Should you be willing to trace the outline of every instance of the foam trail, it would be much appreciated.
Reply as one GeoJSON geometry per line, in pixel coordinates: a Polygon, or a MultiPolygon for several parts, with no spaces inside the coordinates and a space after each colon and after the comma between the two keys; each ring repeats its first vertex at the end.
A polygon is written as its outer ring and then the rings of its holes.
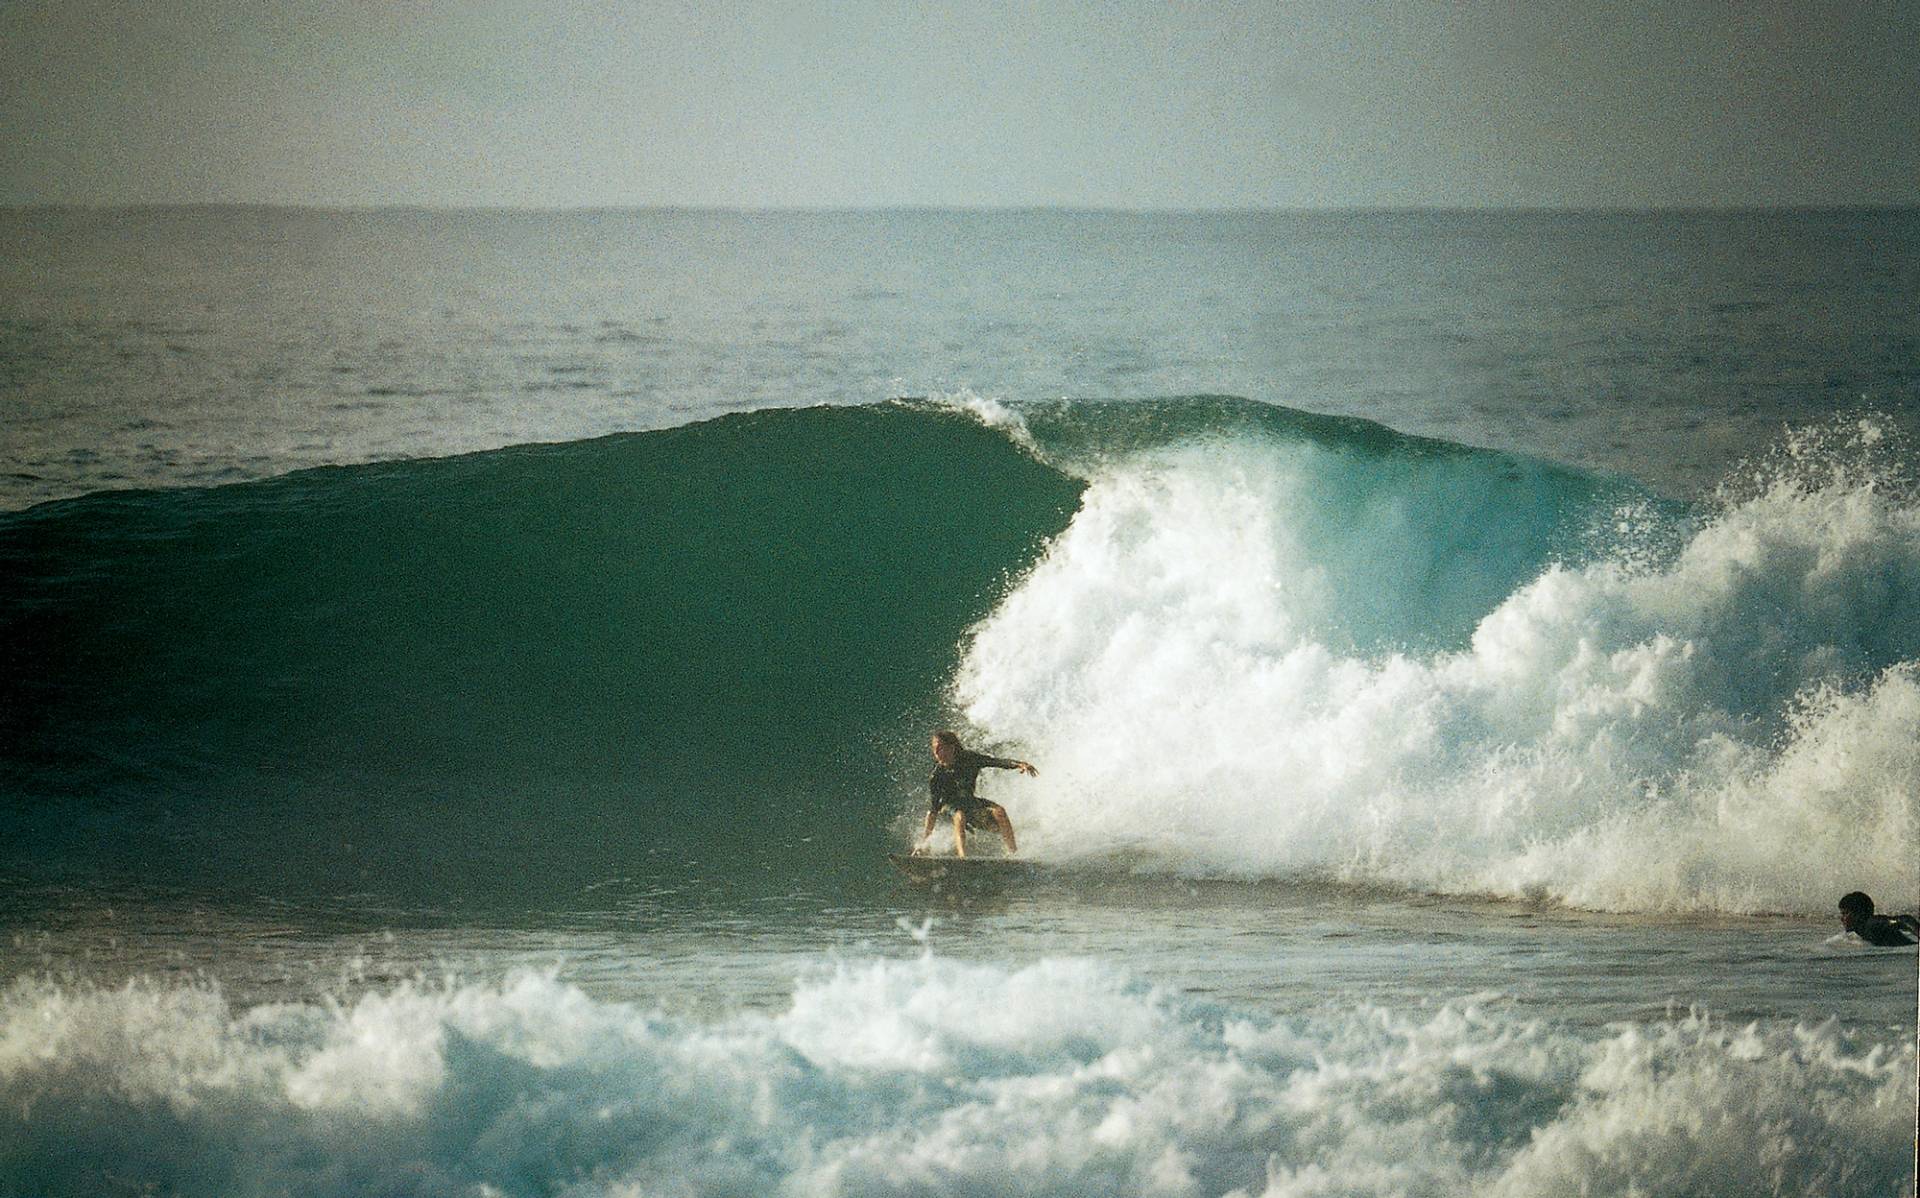
{"type": "Polygon", "coordinates": [[[1188,1002],[1095,963],[1051,960],[1016,969],[925,960],[845,963],[799,983],[787,1012],[693,1023],[591,998],[545,975],[519,975],[499,985],[406,986],[344,1002],[231,1010],[215,990],[145,984],[107,992],[21,982],[0,997],[0,1190],[48,1195],[157,1191],[177,1194],[956,1195],[1426,1195],[1491,1194],[1912,1195],[1908,1153],[1915,1061],[1912,1043],[1860,1043],[1832,1025],[1728,1027],[1706,1016],[1585,1034],[1524,1018],[1493,997],[1409,1012],[1367,1006],[1277,1019],[1188,1002]]]}
{"type": "Polygon", "coordinates": [[[1611,910],[1827,911],[1840,880],[1906,905],[1920,888],[1920,504],[1874,460],[1871,425],[1847,444],[1798,444],[1709,517],[1661,525],[1669,550],[1626,537],[1587,561],[1529,561],[1540,538],[1517,543],[1531,504],[1483,462],[1397,460],[1368,471],[1317,448],[1265,438],[1197,439],[1125,458],[1094,474],[1080,513],[1011,596],[975,631],[955,697],[987,740],[1015,744],[1043,767],[1046,789],[1013,812],[1035,851],[1059,856],[1129,849],[1148,867],[1243,875],[1304,872],[1421,888],[1537,896],[1611,910]],[[1475,579],[1520,577],[1491,599],[1475,579]]]}

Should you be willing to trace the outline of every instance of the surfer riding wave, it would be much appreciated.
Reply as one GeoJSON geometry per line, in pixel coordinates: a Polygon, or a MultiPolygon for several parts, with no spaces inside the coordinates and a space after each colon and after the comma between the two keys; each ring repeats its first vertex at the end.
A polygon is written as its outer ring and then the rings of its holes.
{"type": "Polygon", "coordinates": [[[921,836],[913,849],[914,855],[926,855],[937,818],[944,811],[952,812],[956,855],[965,858],[967,826],[998,829],[1009,855],[1018,851],[1013,824],[1002,806],[974,794],[979,773],[986,768],[1011,769],[1032,777],[1038,773],[1034,766],[1025,761],[995,757],[965,749],[955,733],[943,729],[930,736],[930,748],[936,764],[928,779],[929,807],[921,836]]]}

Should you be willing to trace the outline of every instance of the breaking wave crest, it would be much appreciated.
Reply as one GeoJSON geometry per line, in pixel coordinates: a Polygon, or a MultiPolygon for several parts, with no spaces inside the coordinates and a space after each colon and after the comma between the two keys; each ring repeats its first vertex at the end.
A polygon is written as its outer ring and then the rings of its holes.
{"type": "Polygon", "coordinates": [[[1908,902],[1920,884],[1920,502],[1873,424],[1800,437],[1699,513],[1484,455],[1389,448],[1383,457],[1265,434],[1184,438],[1093,471],[1079,514],[1014,592],[973,633],[954,698],[988,739],[1016,739],[1045,770],[1045,795],[1016,811],[1037,851],[1095,857],[1123,850],[1139,867],[1235,876],[1308,873],[1416,888],[1540,897],[1617,910],[1825,911],[1838,880],[1908,902]]]}

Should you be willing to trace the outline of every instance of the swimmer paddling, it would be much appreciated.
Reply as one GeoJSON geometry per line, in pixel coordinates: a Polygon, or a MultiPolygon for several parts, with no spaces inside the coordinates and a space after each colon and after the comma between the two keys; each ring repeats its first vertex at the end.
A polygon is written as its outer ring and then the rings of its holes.
{"type": "Polygon", "coordinates": [[[1854,891],[1839,899],[1838,908],[1844,932],[1857,937],[1865,944],[1877,947],[1904,947],[1920,942],[1920,921],[1912,914],[1888,916],[1876,914],[1873,899],[1863,892],[1854,891]]]}

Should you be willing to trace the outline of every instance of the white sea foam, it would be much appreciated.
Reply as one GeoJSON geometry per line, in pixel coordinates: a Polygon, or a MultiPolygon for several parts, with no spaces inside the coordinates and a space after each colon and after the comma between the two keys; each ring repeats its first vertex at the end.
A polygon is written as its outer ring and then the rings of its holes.
{"type": "Polygon", "coordinates": [[[1091,962],[1052,961],[1011,969],[924,960],[843,964],[799,984],[787,1012],[691,1023],[588,997],[546,975],[520,975],[500,985],[409,986],[343,1003],[230,1010],[217,991],[143,984],[108,992],[23,982],[0,997],[0,1189],[10,1193],[699,1195],[1342,1195],[1913,1194],[1908,1155],[1915,1063],[1913,1045],[1860,1043],[1834,1026],[1728,1026],[1705,1016],[1583,1033],[1524,1018],[1498,997],[1399,1011],[1367,1006],[1278,1019],[1193,1004],[1091,962]]]}
{"type": "Polygon", "coordinates": [[[1128,849],[1152,867],[1243,875],[1307,872],[1440,890],[1554,897],[1573,904],[1623,910],[1828,911],[1837,892],[1861,887],[1903,907],[1920,892],[1920,510],[1883,472],[1800,443],[1709,518],[1673,533],[1677,549],[1649,556],[1637,538],[1584,565],[1549,565],[1463,622],[1463,648],[1391,650],[1396,630],[1455,619],[1473,592],[1446,574],[1512,570],[1501,540],[1475,531],[1527,523],[1487,474],[1478,489],[1457,463],[1394,462],[1364,471],[1327,451],[1243,439],[1146,452],[1095,473],[1078,517],[975,636],[956,684],[957,699],[982,735],[1042,764],[1042,784],[1007,797],[1031,850],[1056,857],[1128,849]]]}
{"type": "Polygon", "coordinates": [[[1025,420],[1019,411],[998,399],[980,395],[967,387],[954,392],[937,393],[929,397],[930,401],[938,405],[970,415],[987,427],[1000,430],[1012,440],[1029,449],[1034,448],[1034,442],[1025,420]]]}

